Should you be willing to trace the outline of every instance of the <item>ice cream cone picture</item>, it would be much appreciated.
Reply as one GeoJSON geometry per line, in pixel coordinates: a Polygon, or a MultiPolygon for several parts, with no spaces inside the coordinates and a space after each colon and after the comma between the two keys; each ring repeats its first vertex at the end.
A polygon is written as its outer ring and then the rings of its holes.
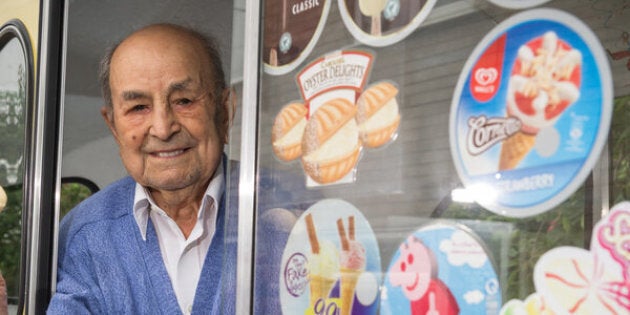
{"type": "Polygon", "coordinates": [[[464,186],[475,198],[475,202],[495,213],[511,217],[526,217],[544,212],[560,204],[581,186],[598,160],[607,141],[612,114],[613,85],[612,76],[606,54],[597,37],[589,27],[574,16],[556,9],[541,8],[520,12],[501,22],[487,34],[474,49],[461,72],[451,104],[449,134],[452,157],[459,176],[464,186]]]}
{"type": "Polygon", "coordinates": [[[310,304],[313,308],[320,300],[327,298],[332,288],[336,281],[336,276],[339,269],[337,249],[330,243],[326,243],[320,244],[317,238],[315,226],[313,222],[312,215],[308,214],[305,219],[307,228],[309,242],[311,246],[311,255],[309,259],[310,299],[310,304]]]}
{"type": "Polygon", "coordinates": [[[358,278],[365,269],[366,258],[365,255],[365,250],[362,244],[355,240],[354,216],[348,218],[348,233],[347,236],[342,219],[337,219],[337,225],[342,247],[341,258],[341,291],[340,295],[341,301],[341,315],[349,315],[351,312],[355,294],[355,289],[358,278]]]}
{"type": "Polygon", "coordinates": [[[508,87],[507,104],[507,115],[518,118],[522,124],[521,130],[503,141],[499,163],[499,170],[514,169],[531,150],[534,146],[538,131],[547,127],[552,127],[559,118],[580,96],[582,57],[581,52],[573,48],[565,42],[553,31],[548,31],[543,35],[530,41],[519,48],[508,87]]]}

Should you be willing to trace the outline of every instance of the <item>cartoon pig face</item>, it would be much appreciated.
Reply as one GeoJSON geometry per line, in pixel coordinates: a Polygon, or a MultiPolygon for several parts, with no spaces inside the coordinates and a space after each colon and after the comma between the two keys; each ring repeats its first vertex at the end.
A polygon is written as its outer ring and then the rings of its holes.
{"type": "Polygon", "coordinates": [[[389,282],[394,286],[400,286],[407,298],[411,301],[416,301],[423,297],[427,290],[431,279],[436,276],[437,271],[435,259],[432,252],[419,240],[412,236],[410,236],[405,243],[400,246],[400,255],[391,267],[388,273],[389,282]]]}

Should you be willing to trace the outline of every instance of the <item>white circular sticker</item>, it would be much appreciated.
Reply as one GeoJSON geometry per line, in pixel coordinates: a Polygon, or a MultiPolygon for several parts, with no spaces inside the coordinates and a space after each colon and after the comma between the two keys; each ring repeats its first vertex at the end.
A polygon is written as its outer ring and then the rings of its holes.
{"type": "Polygon", "coordinates": [[[551,0],[487,0],[490,2],[494,4],[505,8],[512,9],[521,9],[534,7],[547,2],[551,0]]]}
{"type": "Polygon", "coordinates": [[[336,199],[327,199],[314,204],[298,219],[292,230],[283,253],[280,274],[280,300],[283,314],[376,314],[378,309],[381,271],[379,248],[374,234],[368,222],[357,208],[345,201],[336,199]]]}
{"type": "Polygon", "coordinates": [[[344,23],[348,29],[357,40],[370,46],[381,47],[393,44],[402,40],[415,31],[428,16],[437,0],[338,0],[339,9],[344,23]]]}

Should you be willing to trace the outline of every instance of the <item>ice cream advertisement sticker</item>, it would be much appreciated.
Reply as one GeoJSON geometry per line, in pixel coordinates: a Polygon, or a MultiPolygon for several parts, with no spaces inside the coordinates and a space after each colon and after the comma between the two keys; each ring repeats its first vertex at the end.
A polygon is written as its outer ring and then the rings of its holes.
{"type": "Polygon", "coordinates": [[[610,69],[603,49],[592,31],[574,16],[554,9],[535,9],[514,15],[498,25],[476,47],[464,67],[455,90],[450,115],[450,144],[455,166],[466,189],[479,198],[477,202],[493,212],[512,217],[523,217],[537,214],[552,208],[566,199],[581,185],[598,158],[608,134],[612,110],[612,82],[610,69]]]}
{"type": "Polygon", "coordinates": [[[512,9],[521,9],[528,8],[543,4],[544,3],[550,1],[548,0],[487,0],[490,2],[502,7],[512,9]]]}
{"type": "Polygon", "coordinates": [[[280,75],[288,73],[300,65],[308,56],[316,44],[326,23],[331,0],[265,0],[264,5],[264,31],[262,55],[265,72],[274,75],[280,75]]]}
{"type": "Polygon", "coordinates": [[[317,202],[303,214],[296,223],[291,233],[283,254],[280,277],[280,298],[283,314],[328,314],[341,315],[376,314],[379,300],[380,274],[380,259],[377,241],[369,224],[358,209],[343,200],[330,199],[317,202]]]}
{"type": "Polygon", "coordinates": [[[272,137],[272,145],[275,156],[282,162],[291,162],[299,159],[304,171],[308,187],[351,183],[355,182],[357,166],[364,149],[377,149],[385,146],[396,139],[401,119],[398,100],[399,87],[395,82],[387,80],[367,83],[374,57],[370,52],[358,51],[335,51],[318,58],[303,69],[297,76],[296,80],[303,99],[290,102],[282,107],[273,122],[272,137]]]}
{"type": "Polygon", "coordinates": [[[477,237],[465,229],[454,225],[436,224],[421,228],[408,237],[394,254],[385,275],[381,297],[381,315],[428,314],[453,315],[458,314],[497,314],[501,304],[501,292],[497,276],[487,253],[477,237]]]}
{"type": "Polygon", "coordinates": [[[355,38],[361,42],[370,46],[381,47],[393,44],[402,40],[418,28],[427,17],[431,11],[437,0],[338,0],[339,9],[341,13],[342,19],[345,25],[355,38]]]}

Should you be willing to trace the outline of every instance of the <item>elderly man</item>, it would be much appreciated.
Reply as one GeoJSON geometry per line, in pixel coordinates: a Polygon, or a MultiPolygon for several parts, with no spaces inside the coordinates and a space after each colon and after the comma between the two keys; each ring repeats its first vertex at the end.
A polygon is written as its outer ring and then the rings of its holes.
{"type": "Polygon", "coordinates": [[[86,200],[63,219],[60,233],[58,281],[57,289],[47,312],[55,314],[122,314],[233,313],[235,273],[235,243],[233,237],[229,243],[225,234],[236,221],[225,206],[226,161],[222,151],[227,139],[235,104],[225,81],[218,52],[213,42],[193,30],[169,24],[160,24],[146,27],[133,33],[117,45],[102,62],[101,77],[105,101],[102,114],[119,147],[121,159],[130,176],[113,184],[86,200]]]}

